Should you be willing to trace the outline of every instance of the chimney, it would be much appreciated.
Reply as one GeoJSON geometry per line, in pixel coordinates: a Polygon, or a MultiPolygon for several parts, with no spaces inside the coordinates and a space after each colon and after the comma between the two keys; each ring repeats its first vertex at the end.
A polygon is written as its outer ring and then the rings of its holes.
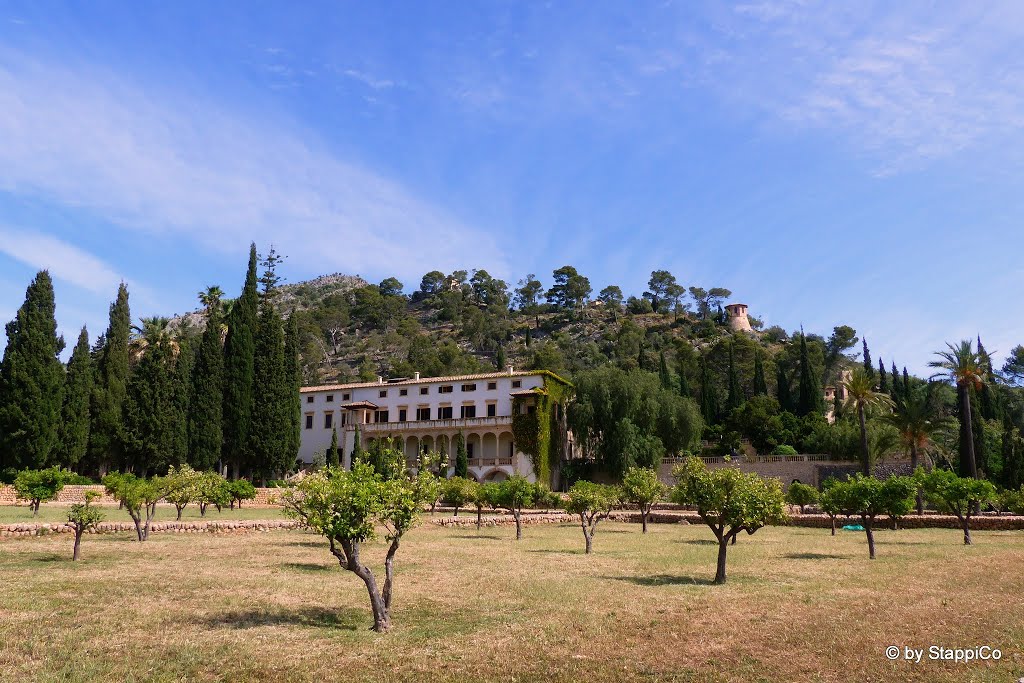
{"type": "Polygon", "coordinates": [[[506,369],[508,374],[510,375],[514,374],[514,369],[513,365],[509,364],[506,369]]]}
{"type": "Polygon", "coordinates": [[[420,379],[420,373],[421,372],[417,371],[415,372],[414,373],[414,380],[419,381],[420,379]]]}

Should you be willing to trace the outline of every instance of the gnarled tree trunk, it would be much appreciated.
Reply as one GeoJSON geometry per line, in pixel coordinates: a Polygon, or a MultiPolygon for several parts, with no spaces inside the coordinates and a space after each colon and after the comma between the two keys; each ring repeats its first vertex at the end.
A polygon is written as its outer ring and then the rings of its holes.
{"type": "MultiPolygon", "coordinates": [[[[347,539],[336,539],[329,537],[331,552],[337,557],[342,568],[352,572],[363,581],[368,593],[374,620],[372,630],[382,633],[387,632],[390,628],[390,616],[388,607],[379,589],[374,575],[371,570],[360,562],[360,542],[347,539]],[[337,549],[339,544],[342,550],[337,549]]],[[[393,558],[393,554],[389,550],[389,554],[393,558]]]]}
{"type": "Polygon", "coordinates": [[[82,526],[76,524],[75,533],[75,537],[73,553],[73,561],[79,560],[80,556],[80,551],[81,541],[84,530],[82,526]]]}

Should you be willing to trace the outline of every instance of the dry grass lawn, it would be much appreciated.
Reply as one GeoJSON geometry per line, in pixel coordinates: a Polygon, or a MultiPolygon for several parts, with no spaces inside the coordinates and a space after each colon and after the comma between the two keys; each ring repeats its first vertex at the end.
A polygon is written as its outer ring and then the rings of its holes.
{"type": "MultiPolygon", "coordinates": [[[[319,536],[301,531],[238,535],[155,535],[145,545],[132,542],[127,534],[86,538],[83,562],[70,563],[71,538],[48,537],[0,542],[0,680],[43,681],[677,681],[1016,681],[1024,672],[1024,532],[977,532],[974,547],[963,547],[955,530],[880,531],[877,561],[868,561],[863,533],[773,527],[741,539],[730,552],[728,585],[711,586],[716,550],[705,527],[654,525],[645,538],[635,525],[609,524],[599,527],[593,556],[582,555],[583,538],[575,526],[529,526],[518,544],[512,528],[450,529],[424,524],[412,531],[400,551],[392,634],[372,634],[368,599],[357,577],[339,569],[319,536]],[[993,646],[1003,650],[1000,663],[888,662],[883,651],[889,645],[993,646]]],[[[374,543],[365,554],[380,560],[383,547],[374,543]]]]}

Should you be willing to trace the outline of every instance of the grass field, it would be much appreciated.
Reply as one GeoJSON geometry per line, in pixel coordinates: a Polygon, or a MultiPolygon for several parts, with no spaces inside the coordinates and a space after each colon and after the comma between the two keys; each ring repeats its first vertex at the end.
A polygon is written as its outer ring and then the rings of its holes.
{"type": "MultiPolygon", "coordinates": [[[[219,514],[214,507],[208,508],[206,516],[201,518],[198,506],[188,505],[183,512],[182,520],[194,521],[203,520],[234,520],[279,519],[284,517],[281,507],[245,507],[233,510],[225,508],[219,514]]],[[[67,521],[67,514],[70,504],[49,503],[41,505],[38,517],[33,517],[29,506],[0,505],[0,524],[63,522],[67,521]]],[[[105,521],[118,522],[131,522],[130,516],[116,505],[100,505],[106,517],[105,521]]],[[[176,510],[173,505],[159,503],[154,521],[161,522],[176,520],[176,510]]]]}
{"type": "MultiPolygon", "coordinates": [[[[575,526],[530,526],[517,544],[511,528],[453,529],[424,524],[411,532],[400,550],[392,633],[382,636],[367,630],[372,621],[365,590],[353,575],[339,569],[319,536],[293,531],[238,535],[155,535],[145,545],[132,542],[127,534],[86,538],[83,562],[70,563],[71,538],[47,537],[3,542],[0,552],[0,680],[69,681],[750,681],[1016,681],[1024,672],[1024,532],[978,532],[973,547],[964,547],[956,530],[879,531],[879,560],[869,562],[862,533],[772,527],[740,540],[730,553],[728,585],[711,586],[716,550],[705,527],[654,525],[645,538],[633,524],[599,526],[593,556],[582,555],[582,534],[575,526]],[[993,663],[888,662],[883,652],[888,645],[964,647],[986,645],[1001,648],[1003,660],[993,663]]],[[[383,547],[374,543],[363,554],[380,560],[383,547]]]]}

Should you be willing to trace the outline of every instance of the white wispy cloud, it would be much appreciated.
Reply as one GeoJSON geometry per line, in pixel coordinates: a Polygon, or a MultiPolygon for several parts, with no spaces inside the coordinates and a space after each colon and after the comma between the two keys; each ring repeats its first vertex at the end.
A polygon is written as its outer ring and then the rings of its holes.
{"type": "Polygon", "coordinates": [[[60,239],[33,231],[0,224],[0,252],[32,268],[49,270],[52,276],[94,293],[109,296],[124,279],[110,266],[94,256],[60,239]]]}
{"type": "Polygon", "coordinates": [[[119,225],[234,253],[250,241],[273,244],[312,271],[385,272],[413,277],[429,268],[454,269],[472,254],[472,261],[500,273],[507,268],[493,235],[467,225],[382,175],[333,155],[315,136],[291,132],[302,128],[255,119],[180,93],[165,92],[153,84],[138,84],[99,68],[74,69],[28,61],[18,54],[0,54],[0,189],[83,209],[119,225]]]}

